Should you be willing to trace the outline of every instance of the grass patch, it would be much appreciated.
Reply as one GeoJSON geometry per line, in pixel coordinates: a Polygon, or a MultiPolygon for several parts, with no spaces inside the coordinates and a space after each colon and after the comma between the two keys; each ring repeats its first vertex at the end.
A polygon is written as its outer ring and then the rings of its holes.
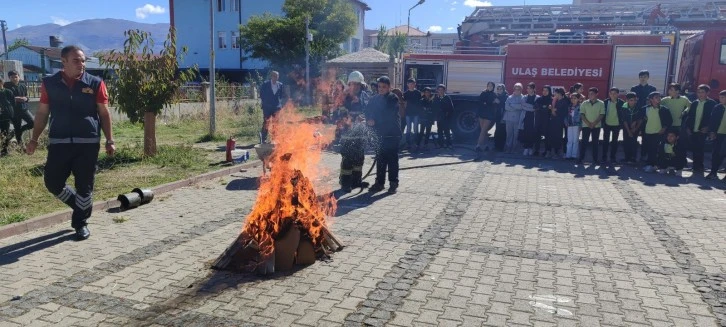
{"type": "Polygon", "coordinates": [[[117,216],[112,219],[112,221],[115,223],[123,223],[129,220],[130,218],[126,216],[117,216]]]}
{"type": "MultiPolygon", "coordinates": [[[[224,153],[217,150],[229,136],[235,137],[239,145],[258,143],[258,133],[262,125],[262,113],[259,105],[244,106],[236,115],[231,108],[223,102],[218,104],[216,121],[217,132],[213,138],[209,136],[209,119],[203,114],[183,114],[176,118],[157,118],[157,135],[158,154],[153,157],[143,157],[143,125],[122,121],[114,122],[114,136],[117,146],[116,156],[108,157],[103,152],[99,155],[98,170],[95,181],[94,201],[116,198],[120,194],[129,192],[134,188],[148,188],[198,175],[220,168],[212,164],[224,159],[224,153]],[[203,146],[199,142],[205,143],[210,146],[203,146]]],[[[48,192],[44,186],[43,173],[47,152],[44,147],[46,142],[40,142],[41,146],[32,157],[16,151],[5,157],[0,158],[0,225],[5,225],[63,209],[68,208],[48,192]]],[[[301,108],[300,112],[307,116],[316,116],[320,111],[313,108],[301,108]]],[[[68,185],[75,185],[72,175],[67,181],[68,185]]]]}

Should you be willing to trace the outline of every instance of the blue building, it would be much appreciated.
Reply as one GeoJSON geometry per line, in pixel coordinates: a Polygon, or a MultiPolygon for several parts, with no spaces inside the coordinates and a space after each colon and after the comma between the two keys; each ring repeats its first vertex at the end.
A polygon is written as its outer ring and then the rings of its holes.
{"type": "MultiPolygon", "coordinates": [[[[243,71],[264,69],[268,66],[265,61],[248,58],[238,45],[239,26],[247,23],[250,17],[267,13],[274,15],[282,15],[282,7],[285,0],[169,0],[170,23],[176,30],[176,39],[178,48],[187,47],[188,52],[179,62],[180,67],[184,68],[191,67],[196,64],[202,72],[207,72],[209,68],[210,56],[210,20],[209,15],[210,1],[212,1],[215,25],[214,30],[215,67],[217,71],[229,76],[235,76],[243,71]]],[[[367,4],[358,0],[350,0],[359,19],[359,24],[355,35],[340,47],[349,52],[355,52],[362,48],[365,16],[365,11],[371,10],[367,4]]]]}
{"type": "MultiPolygon", "coordinates": [[[[62,43],[58,45],[46,46],[21,46],[8,52],[8,60],[14,60],[21,61],[23,66],[24,76],[24,80],[30,82],[39,81],[45,76],[56,73],[62,69],[61,56],[62,43]]],[[[96,74],[103,70],[97,58],[87,56],[86,69],[89,73],[96,74]]]]}

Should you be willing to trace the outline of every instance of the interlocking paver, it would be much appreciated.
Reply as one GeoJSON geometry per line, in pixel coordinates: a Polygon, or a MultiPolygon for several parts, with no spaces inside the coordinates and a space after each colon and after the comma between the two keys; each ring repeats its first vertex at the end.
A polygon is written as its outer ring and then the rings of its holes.
{"type": "MultiPolygon", "coordinates": [[[[643,181],[657,176],[634,177],[626,170],[610,176],[605,170],[586,173],[561,161],[542,161],[506,156],[483,162],[466,161],[471,155],[465,154],[403,158],[399,194],[373,197],[354,193],[343,196],[331,228],[348,246],[330,259],[290,273],[267,278],[211,271],[207,267],[236,236],[256,195],[255,190],[227,190],[230,181],[253,179],[260,171],[248,171],[171,192],[165,199],[125,213],[97,212],[91,221],[92,238],[84,242],[62,242],[34,251],[13,250],[12,245],[48,235],[63,236],[67,226],[56,226],[0,241],[0,325],[60,324],[89,326],[120,325],[242,325],[246,323],[279,326],[332,326],[346,323],[403,326],[600,326],[641,325],[664,326],[717,326],[723,311],[726,265],[726,220],[718,214],[726,211],[724,195],[689,183],[673,187],[643,181]],[[112,218],[122,215],[131,218],[123,224],[112,223],[112,218]]],[[[340,157],[326,153],[322,163],[336,172],[340,157]]],[[[324,187],[335,188],[335,175],[318,181],[324,187]]]]}

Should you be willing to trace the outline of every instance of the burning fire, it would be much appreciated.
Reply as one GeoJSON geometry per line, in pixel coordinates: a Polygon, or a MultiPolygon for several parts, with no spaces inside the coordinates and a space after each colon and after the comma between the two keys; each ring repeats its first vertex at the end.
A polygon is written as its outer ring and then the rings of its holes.
{"type": "Polygon", "coordinates": [[[294,105],[288,104],[270,121],[268,127],[274,150],[267,160],[271,168],[270,174],[262,177],[256,202],[251,212],[246,218],[242,234],[258,243],[260,256],[264,259],[274,255],[274,241],[281,237],[291,228],[299,228],[303,234],[307,234],[314,246],[322,244],[324,236],[323,230],[328,224],[328,219],[336,212],[336,199],[324,184],[320,182],[327,173],[319,164],[322,157],[323,148],[333,141],[334,133],[326,128],[320,121],[305,118],[295,111],[294,105]],[[317,196],[314,189],[318,189],[324,196],[317,196]]]}

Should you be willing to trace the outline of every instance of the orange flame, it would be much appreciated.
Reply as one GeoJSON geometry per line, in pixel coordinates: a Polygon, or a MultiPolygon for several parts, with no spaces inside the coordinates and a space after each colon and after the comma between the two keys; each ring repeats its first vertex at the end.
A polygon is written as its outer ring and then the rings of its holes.
{"type": "Polygon", "coordinates": [[[289,103],[271,119],[268,126],[274,149],[268,159],[271,169],[267,176],[262,177],[256,202],[251,212],[246,218],[242,233],[257,241],[263,258],[267,258],[274,252],[273,241],[294,224],[298,224],[302,231],[308,234],[315,246],[323,240],[322,229],[329,224],[328,219],[334,215],[336,208],[336,200],[323,181],[328,174],[320,165],[323,148],[333,141],[334,134],[321,123],[308,119],[296,112],[294,106],[289,103]],[[323,196],[316,196],[314,189],[318,190],[323,196]]]}

